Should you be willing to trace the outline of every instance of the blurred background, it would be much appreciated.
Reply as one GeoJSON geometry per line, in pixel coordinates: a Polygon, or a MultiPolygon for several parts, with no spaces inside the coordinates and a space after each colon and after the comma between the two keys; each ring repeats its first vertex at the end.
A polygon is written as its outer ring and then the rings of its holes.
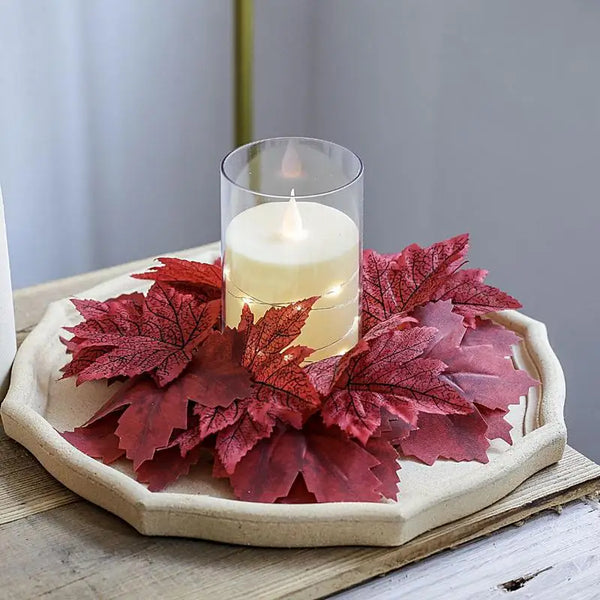
{"type": "MultiPolygon", "coordinates": [[[[547,323],[552,342],[566,370],[568,386],[567,418],[571,445],[599,461],[600,396],[596,384],[600,347],[600,282],[598,242],[600,230],[600,3],[594,0],[254,0],[254,139],[283,135],[304,135],[333,140],[354,150],[365,161],[365,246],[393,252],[414,241],[424,245],[468,230],[472,237],[471,265],[491,270],[489,281],[521,299],[527,313],[547,323]]],[[[0,181],[4,193],[13,282],[17,288],[105,266],[215,241],[219,235],[219,161],[234,146],[233,95],[233,2],[219,0],[0,0],[0,181]]]]}

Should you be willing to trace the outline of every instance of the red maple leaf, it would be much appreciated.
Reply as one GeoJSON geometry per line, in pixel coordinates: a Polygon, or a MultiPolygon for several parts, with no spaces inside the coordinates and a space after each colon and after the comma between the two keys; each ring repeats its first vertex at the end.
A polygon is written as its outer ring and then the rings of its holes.
{"type": "Polygon", "coordinates": [[[208,264],[176,258],[163,257],[156,259],[163,265],[151,267],[147,272],[131,275],[137,279],[159,281],[186,288],[195,288],[197,292],[204,294],[207,300],[220,298],[222,283],[222,268],[220,264],[208,264]]]}
{"type": "Polygon", "coordinates": [[[106,464],[111,464],[126,453],[119,446],[119,437],[114,433],[121,415],[122,411],[117,411],[106,416],[86,426],[76,428],[72,431],[67,431],[60,433],[68,442],[89,456],[100,459],[106,464]]]}
{"type": "Polygon", "coordinates": [[[474,322],[481,330],[465,329],[463,318],[452,311],[453,306],[450,301],[430,303],[414,311],[414,315],[421,325],[434,326],[437,330],[425,355],[444,362],[446,366],[440,377],[459,392],[475,408],[472,415],[443,417],[419,414],[418,429],[399,442],[403,453],[416,457],[429,465],[439,457],[457,460],[476,460],[487,462],[487,450],[490,439],[501,438],[510,443],[510,425],[504,419],[510,404],[517,404],[530,387],[539,384],[524,371],[515,369],[510,359],[506,357],[511,347],[519,339],[511,332],[502,332],[500,326],[479,319],[474,322]]]}
{"type": "Polygon", "coordinates": [[[247,410],[242,412],[240,417],[234,422],[218,432],[215,444],[216,451],[223,466],[228,474],[232,474],[240,461],[260,440],[271,435],[276,420],[272,418],[264,418],[259,421],[254,419],[247,410]]]}
{"type": "Polygon", "coordinates": [[[509,410],[497,409],[490,409],[482,405],[477,404],[476,409],[485,421],[487,425],[486,437],[490,440],[497,439],[502,439],[509,444],[513,444],[510,433],[512,426],[505,418],[509,410]]]}
{"type": "Polygon", "coordinates": [[[116,298],[107,300],[103,302],[93,300],[73,299],[72,303],[85,320],[74,327],[64,328],[74,334],[71,339],[60,338],[69,353],[73,354],[70,362],[61,369],[65,378],[77,375],[95,363],[97,359],[111,350],[113,346],[107,345],[99,345],[94,342],[98,337],[106,334],[129,335],[135,335],[140,333],[144,299],[143,293],[124,294],[116,298]]]}
{"type": "Polygon", "coordinates": [[[368,442],[365,449],[378,460],[380,464],[371,469],[374,475],[380,480],[381,484],[377,487],[375,491],[380,492],[383,497],[393,499],[397,499],[399,479],[398,472],[400,468],[398,461],[399,453],[389,441],[381,437],[372,437],[368,442]]]}
{"type": "Polygon", "coordinates": [[[396,278],[395,256],[379,254],[373,250],[364,250],[362,264],[362,324],[363,332],[366,332],[379,323],[385,321],[394,314],[399,312],[393,288],[396,278]]]}
{"type": "Polygon", "coordinates": [[[244,366],[254,372],[259,369],[261,364],[268,362],[272,356],[280,354],[285,349],[299,336],[311,309],[319,297],[313,297],[278,308],[271,308],[260,318],[256,324],[252,324],[248,319],[248,313],[242,315],[243,326],[248,329],[248,337],[243,359],[244,366]]]}
{"type": "Polygon", "coordinates": [[[371,250],[365,251],[363,259],[363,333],[395,314],[405,314],[424,304],[438,300],[452,300],[456,312],[466,317],[470,326],[476,316],[492,312],[521,306],[514,298],[496,288],[483,283],[487,271],[473,269],[461,270],[468,248],[468,235],[463,234],[442,242],[436,243],[426,248],[413,244],[396,255],[381,255],[371,250]]]}
{"type": "Polygon", "coordinates": [[[300,473],[307,489],[320,502],[361,501],[378,501],[384,493],[395,499],[397,478],[396,454],[393,449],[383,450],[382,442],[372,448],[375,454],[349,438],[336,428],[327,428],[317,419],[312,419],[301,431],[279,426],[271,437],[260,442],[240,461],[230,479],[237,497],[243,500],[262,502],[272,502],[286,498],[290,493],[300,473]],[[391,463],[384,467],[382,461],[391,463]]]}
{"type": "Polygon", "coordinates": [[[197,447],[191,450],[183,457],[178,448],[174,446],[161,450],[157,451],[153,459],[145,462],[139,466],[136,472],[136,477],[138,481],[148,484],[149,491],[160,491],[175,481],[180,477],[188,474],[192,466],[199,462],[203,448],[197,447]]]}
{"type": "Polygon", "coordinates": [[[191,360],[195,351],[209,334],[219,319],[220,305],[218,300],[206,302],[191,293],[182,292],[165,284],[155,283],[149,291],[145,299],[139,333],[121,332],[97,333],[88,337],[84,343],[88,346],[113,347],[110,351],[99,356],[90,366],[79,372],[78,383],[90,380],[123,376],[131,377],[144,373],[151,373],[160,385],[165,385],[177,377],[191,360]]]}
{"type": "Polygon", "coordinates": [[[252,393],[252,382],[250,373],[241,363],[244,346],[244,335],[233,329],[227,328],[222,332],[214,331],[208,336],[195,355],[190,365],[179,379],[184,394],[191,400],[205,407],[228,407],[234,400],[246,398],[252,393]]]}
{"type": "Polygon", "coordinates": [[[395,312],[407,312],[420,305],[429,302],[440,285],[446,282],[447,278],[464,264],[468,246],[469,238],[468,234],[463,234],[434,244],[426,248],[413,244],[404,249],[396,261],[397,270],[394,281],[394,291],[399,309],[395,312]]]}
{"type": "Polygon", "coordinates": [[[512,356],[512,347],[520,342],[521,338],[515,333],[499,325],[488,319],[475,318],[474,327],[470,327],[465,331],[460,346],[470,346],[491,345],[499,356],[512,356]]]}
{"type": "Polygon", "coordinates": [[[452,274],[443,284],[433,297],[437,300],[452,300],[455,311],[470,320],[477,316],[496,311],[507,309],[518,309],[522,306],[517,300],[499,289],[483,283],[488,272],[484,270],[474,269],[465,269],[452,274]]]}
{"type": "Polygon", "coordinates": [[[128,335],[135,335],[140,333],[144,301],[144,295],[138,292],[126,294],[102,302],[84,299],[71,299],[72,303],[85,320],[74,327],[66,327],[65,329],[74,334],[75,338],[80,340],[95,339],[99,335],[111,334],[128,335]]]}
{"type": "Polygon", "coordinates": [[[132,380],[120,388],[86,424],[87,428],[116,411],[121,412],[114,434],[119,438],[119,447],[125,451],[126,457],[133,461],[134,471],[145,461],[151,460],[158,449],[167,448],[173,431],[177,429],[186,430],[188,418],[188,399],[181,391],[181,384],[179,380],[164,388],[160,388],[151,378],[143,377],[132,380]]]}
{"type": "MultiPolygon", "coordinates": [[[[89,368],[93,368],[93,366],[99,358],[113,349],[113,346],[96,346],[86,347],[82,345],[81,338],[72,338],[72,340],[67,341],[62,338],[60,339],[67,346],[67,350],[72,352],[71,360],[64,366],[61,369],[63,379],[75,376],[89,368]]],[[[78,386],[82,381],[78,378],[76,382],[78,386]]]]}
{"type": "Polygon", "coordinates": [[[419,414],[418,423],[418,429],[414,431],[406,438],[398,443],[405,456],[414,456],[426,464],[431,465],[440,457],[459,461],[466,461],[477,460],[483,463],[487,463],[488,459],[486,451],[489,446],[489,442],[486,437],[487,425],[477,410],[465,415],[438,415],[423,413],[419,414]]]}
{"type": "Polygon", "coordinates": [[[464,234],[425,248],[413,244],[404,249],[399,255],[381,255],[371,250],[366,251],[363,258],[363,328],[365,332],[378,323],[386,320],[395,313],[406,313],[418,306],[433,300],[436,293],[450,275],[462,266],[468,247],[468,235],[464,234]]]}
{"type": "MultiPolygon", "coordinates": [[[[383,409],[411,424],[415,424],[418,411],[443,414],[466,413],[472,410],[470,404],[451,386],[440,380],[439,376],[445,366],[441,361],[421,356],[433,339],[437,330],[433,328],[417,327],[405,330],[392,330],[374,339],[365,339],[340,359],[336,367],[329,393],[325,397],[322,412],[324,422],[328,425],[336,425],[365,444],[381,424],[381,414],[383,409]]],[[[322,377],[318,372],[319,368],[317,363],[308,370],[316,385],[323,390],[322,377]]],[[[332,368],[330,362],[324,368],[332,368]]]]}

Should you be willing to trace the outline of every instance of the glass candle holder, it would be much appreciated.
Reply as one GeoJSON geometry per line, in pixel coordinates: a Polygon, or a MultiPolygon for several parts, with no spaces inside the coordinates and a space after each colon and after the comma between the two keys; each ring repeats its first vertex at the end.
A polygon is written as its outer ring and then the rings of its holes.
{"type": "Polygon", "coordinates": [[[284,306],[303,299],[318,296],[300,336],[294,343],[307,346],[315,350],[306,362],[342,354],[357,343],[360,333],[360,269],[362,249],[363,163],[353,152],[335,143],[309,138],[287,137],[267,139],[242,146],[224,158],[221,168],[221,201],[224,326],[237,327],[244,304],[248,305],[257,320],[271,307],[284,306]]]}

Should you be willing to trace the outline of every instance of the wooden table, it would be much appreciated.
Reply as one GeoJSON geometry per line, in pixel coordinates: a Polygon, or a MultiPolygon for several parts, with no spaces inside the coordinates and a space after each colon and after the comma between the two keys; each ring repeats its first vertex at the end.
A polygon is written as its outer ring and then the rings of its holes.
{"type": "MultiPolygon", "coordinates": [[[[0,426],[0,600],[36,598],[76,599],[142,598],[146,600],[184,598],[220,600],[234,598],[317,598],[340,591],[384,573],[393,573],[338,594],[343,600],[409,597],[423,599],[534,598],[600,599],[600,467],[568,447],[563,461],[531,478],[511,495],[479,513],[426,534],[400,548],[252,549],[187,539],[144,537],[114,516],[78,498],[47,474],[26,450],[7,438],[0,426]],[[490,538],[490,533],[504,527],[490,538]]],[[[116,275],[139,270],[149,264],[146,260],[33,287],[15,292],[17,335],[20,343],[39,319],[49,302],[77,293],[116,275]]],[[[194,255],[192,250],[177,255],[194,255]]]]}

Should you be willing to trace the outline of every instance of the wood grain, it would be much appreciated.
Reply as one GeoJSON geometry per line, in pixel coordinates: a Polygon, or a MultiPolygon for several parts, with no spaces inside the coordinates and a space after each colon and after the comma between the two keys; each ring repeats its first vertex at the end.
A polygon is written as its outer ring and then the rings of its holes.
{"type": "Polygon", "coordinates": [[[413,564],[382,579],[377,579],[335,596],[336,600],[392,600],[400,597],[424,600],[470,600],[511,598],[516,600],[528,598],[568,598],[572,600],[590,600],[598,598],[600,586],[600,555],[598,545],[598,535],[600,531],[600,505],[597,500],[588,499],[568,505],[560,512],[547,512],[532,519],[522,528],[507,528],[493,536],[493,546],[487,538],[464,545],[458,549],[442,553],[433,560],[413,564]]]}
{"type": "MultiPolygon", "coordinates": [[[[0,426],[0,544],[4,564],[0,572],[1,597],[10,599],[45,598],[218,598],[270,599],[277,598],[306,599],[322,597],[448,548],[454,547],[513,523],[520,522],[541,511],[573,500],[600,489],[600,467],[569,448],[559,463],[537,474],[500,502],[462,520],[434,530],[399,548],[252,549],[192,540],[143,537],[116,517],[76,497],[45,472],[27,451],[7,438],[0,426]]],[[[143,268],[150,261],[144,260],[15,292],[17,327],[21,340],[40,318],[49,302],[78,293],[107,279],[143,268]]],[[[524,545],[529,544],[528,523],[515,532],[524,545]]],[[[600,538],[600,519],[594,522],[596,539],[600,538]]],[[[557,525],[553,535],[559,541],[562,533],[557,525]]],[[[196,254],[198,249],[178,254],[185,257],[196,254]]],[[[567,527],[575,527],[571,520],[564,520],[567,527]]]]}

